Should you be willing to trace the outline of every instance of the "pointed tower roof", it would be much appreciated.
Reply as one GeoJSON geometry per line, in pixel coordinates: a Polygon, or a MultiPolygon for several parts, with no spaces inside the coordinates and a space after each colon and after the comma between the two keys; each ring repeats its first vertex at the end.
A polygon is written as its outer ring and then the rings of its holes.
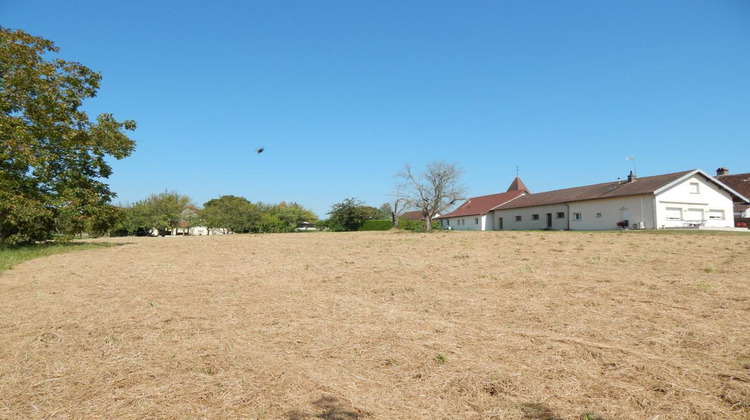
{"type": "Polygon", "coordinates": [[[527,188],[523,182],[519,177],[516,177],[511,184],[508,189],[507,192],[514,191],[526,191],[528,194],[529,192],[527,188]]]}

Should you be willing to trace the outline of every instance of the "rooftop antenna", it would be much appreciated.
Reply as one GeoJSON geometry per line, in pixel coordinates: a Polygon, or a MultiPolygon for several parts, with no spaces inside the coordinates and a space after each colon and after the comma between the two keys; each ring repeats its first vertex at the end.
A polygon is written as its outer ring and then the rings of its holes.
{"type": "Polygon", "coordinates": [[[636,157],[634,156],[629,156],[624,158],[626,159],[624,160],[629,160],[633,162],[633,175],[637,175],[636,157]]]}

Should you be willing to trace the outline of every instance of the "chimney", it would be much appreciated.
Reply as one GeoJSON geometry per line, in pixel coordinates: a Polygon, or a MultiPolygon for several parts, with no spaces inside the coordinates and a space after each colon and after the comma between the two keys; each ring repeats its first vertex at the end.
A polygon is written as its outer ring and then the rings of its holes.
{"type": "Polygon", "coordinates": [[[636,175],[632,172],[634,171],[630,171],[629,175],[628,176],[628,182],[632,182],[635,181],[636,177],[636,175]]]}
{"type": "Polygon", "coordinates": [[[729,174],[729,169],[725,167],[721,167],[716,170],[716,175],[717,177],[727,175],[729,174]]]}

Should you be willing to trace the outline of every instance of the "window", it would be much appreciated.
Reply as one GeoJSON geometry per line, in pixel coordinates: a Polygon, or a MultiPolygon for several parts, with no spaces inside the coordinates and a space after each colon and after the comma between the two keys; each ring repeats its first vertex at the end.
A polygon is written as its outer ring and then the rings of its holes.
{"type": "Polygon", "coordinates": [[[708,212],[708,217],[709,219],[718,220],[723,220],[724,218],[724,210],[713,210],[709,209],[708,212]]]}
{"type": "Polygon", "coordinates": [[[602,217],[602,213],[596,213],[596,218],[600,218],[602,217]]]}
{"type": "Polygon", "coordinates": [[[574,213],[573,215],[573,219],[574,221],[578,221],[582,220],[582,216],[581,213],[574,213]]]}
{"type": "Polygon", "coordinates": [[[699,194],[700,192],[699,187],[699,183],[697,182],[690,182],[689,186],[689,190],[691,194],[699,194]]]}
{"type": "Polygon", "coordinates": [[[450,219],[446,219],[448,227],[449,225],[450,227],[450,219]]]}
{"type": "Polygon", "coordinates": [[[566,218],[565,217],[565,213],[563,212],[557,212],[556,214],[558,219],[566,218]]]}
{"type": "Polygon", "coordinates": [[[479,218],[475,218],[475,224],[479,224],[479,218]]]}
{"type": "Polygon", "coordinates": [[[522,221],[522,216],[515,216],[515,220],[518,222],[522,221]]]}
{"type": "Polygon", "coordinates": [[[666,208],[666,220],[682,220],[682,209],[680,208],[668,208],[670,207],[666,208]]]}
{"type": "Polygon", "coordinates": [[[533,214],[532,216],[532,220],[539,220],[539,214],[533,214]]]}
{"type": "Polygon", "coordinates": [[[704,214],[703,209],[692,208],[688,208],[685,212],[684,216],[685,220],[691,222],[695,223],[702,222],[704,218],[704,214]]]}

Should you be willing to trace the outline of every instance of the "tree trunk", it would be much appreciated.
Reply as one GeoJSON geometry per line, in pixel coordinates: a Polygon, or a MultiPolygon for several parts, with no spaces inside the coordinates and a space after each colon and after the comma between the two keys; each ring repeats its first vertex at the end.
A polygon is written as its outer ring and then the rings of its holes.
{"type": "Polygon", "coordinates": [[[425,217],[425,231],[429,232],[430,231],[432,230],[432,218],[428,215],[426,216],[425,217]]]}

